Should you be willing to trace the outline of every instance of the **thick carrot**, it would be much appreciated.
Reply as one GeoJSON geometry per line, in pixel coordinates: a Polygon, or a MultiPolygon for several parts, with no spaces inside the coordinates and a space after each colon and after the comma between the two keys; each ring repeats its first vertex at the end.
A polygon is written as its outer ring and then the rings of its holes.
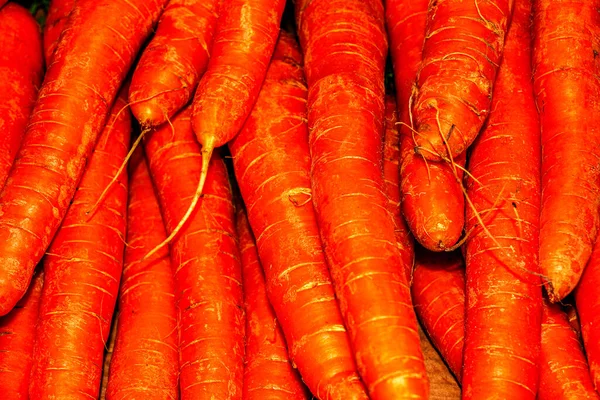
{"type": "Polygon", "coordinates": [[[129,189],[129,196],[127,220],[127,244],[119,301],[119,312],[116,342],[111,363],[107,392],[107,399],[127,399],[135,396],[146,399],[176,399],[178,395],[178,342],[173,275],[168,249],[163,249],[152,258],[139,262],[147,252],[166,237],[166,233],[151,179],[141,149],[134,153],[130,166],[131,183],[129,189]]]}
{"type": "Polygon", "coordinates": [[[39,27],[36,21],[26,9],[16,4],[10,4],[0,10],[0,74],[0,188],[4,185],[5,181],[21,143],[31,111],[37,96],[37,91],[41,83],[43,68],[41,37],[39,27]]]}
{"type": "Polygon", "coordinates": [[[428,12],[428,19],[421,66],[418,75],[416,88],[412,101],[412,117],[416,131],[413,136],[416,151],[427,159],[434,161],[458,157],[473,142],[490,112],[493,86],[502,56],[505,39],[512,12],[513,0],[486,0],[474,1],[452,0],[431,1],[428,12]]]}
{"type": "Polygon", "coordinates": [[[60,37],[65,27],[69,15],[75,5],[76,0],[51,0],[44,26],[43,37],[43,48],[46,65],[50,65],[52,61],[52,58],[60,37]]]}
{"type": "Polygon", "coordinates": [[[0,319],[0,390],[4,400],[17,400],[28,399],[29,378],[32,362],[35,330],[38,317],[40,297],[43,284],[43,274],[40,270],[34,277],[26,294],[19,302],[12,312],[0,319]]]}
{"type": "MultiPolygon", "coordinates": [[[[448,163],[429,163],[422,156],[415,154],[410,109],[410,100],[421,61],[429,0],[404,1],[400,0],[386,0],[386,17],[390,41],[390,47],[394,68],[394,75],[400,126],[400,172],[403,213],[414,236],[423,246],[432,251],[446,250],[456,244],[462,234],[464,223],[464,197],[461,187],[462,171],[459,167],[455,170],[448,163]]],[[[466,158],[464,154],[453,161],[464,168],[466,158]]]]}
{"type": "Polygon", "coordinates": [[[234,168],[242,196],[247,206],[249,220],[257,240],[257,248],[264,267],[268,295],[286,338],[292,363],[297,367],[308,387],[318,399],[337,400],[367,399],[358,374],[323,252],[316,217],[311,200],[310,177],[310,155],[306,117],[306,100],[307,92],[301,65],[302,57],[297,44],[291,36],[282,31],[265,81],[257,102],[244,127],[236,138],[229,145],[233,158],[234,168]]]}
{"type": "Polygon", "coordinates": [[[464,340],[465,298],[465,276],[464,263],[459,252],[447,253],[434,253],[423,250],[417,251],[411,291],[416,312],[423,327],[459,382],[461,378],[464,340]]]}
{"type": "Polygon", "coordinates": [[[542,327],[541,331],[542,337],[541,355],[539,360],[540,372],[540,381],[538,395],[538,400],[563,400],[600,399],[594,388],[589,372],[586,358],[576,332],[572,329],[566,316],[559,306],[545,301],[543,308],[542,327]]]}
{"type": "Polygon", "coordinates": [[[542,137],[542,201],[540,223],[540,247],[539,252],[541,271],[547,280],[545,284],[552,302],[560,301],[575,287],[591,254],[597,236],[600,220],[600,83],[596,77],[600,64],[600,19],[597,2],[581,0],[535,0],[534,5],[534,50],[533,55],[534,87],[538,109],[541,117],[542,137]]]}
{"type": "Polygon", "coordinates": [[[171,0],[161,16],[155,35],[144,51],[132,77],[129,96],[132,112],[144,127],[157,126],[165,122],[189,102],[208,63],[214,33],[218,17],[219,0],[171,0]]]}
{"type": "Polygon", "coordinates": [[[539,118],[535,105],[531,80],[531,35],[530,30],[531,0],[523,0],[516,3],[513,20],[507,37],[504,55],[495,86],[492,110],[487,126],[473,145],[469,163],[469,175],[466,180],[467,192],[477,213],[471,208],[467,209],[467,231],[473,230],[466,243],[466,286],[467,298],[464,361],[462,384],[464,399],[514,398],[519,399],[535,399],[537,393],[542,297],[538,258],[541,171],[540,166],[541,151],[539,118]]]}
{"type": "Polygon", "coordinates": [[[401,213],[399,178],[399,136],[398,129],[396,125],[398,119],[395,100],[393,96],[388,95],[386,98],[386,104],[384,146],[384,153],[383,168],[386,194],[388,198],[388,209],[393,218],[397,244],[400,250],[401,256],[401,265],[404,269],[408,282],[412,281],[412,273],[414,261],[414,252],[413,241],[405,221],[401,213]]]}
{"type": "Polygon", "coordinates": [[[0,198],[0,316],[8,313],[26,291],[35,266],[40,260],[55,234],[71,202],[85,166],[104,124],[111,104],[139,48],[151,29],[166,0],[108,0],[104,1],[79,1],[71,14],[46,75],[21,146],[0,198]]]}
{"type": "Polygon", "coordinates": [[[245,213],[241,207],[237,214],[237,230],[239,237],[242,262],[242,269],[244,296],[244,307],[246,314],[246,343],[243,399],[254,400],[268,399],[275,400],[280,399],[284,400],[307,399],[307,393],[297,372],[291,365],[285,340],[282,331],[267,297],[264,274],[258,256],[256,245],[245,213]]]}
{"type": "Polygon", "coordinates": [[[312,161],[311,176],[313,201],[324,246],[340,305],[355,353],[359,371],[372,399],[427,398],[428,386],[411,297],[394,232],[394,223],[388,211],[382,171],[382,156],[384,124],[384,89],[383,80],[387,43],[384,27],[384,9],[381,0],[303,0],[296,3],[298,30],[305,57],[305,69],[308,85],[308,111],[309,139],[312,161]]]}
{"type": "Polygon", "coordinates": [[[44,261],[45,284],[42,294],[29,393],[31,399],[86,399],[98,397],[101,382],[104,347],[108,338],[119,287],[123,262],[123,253],[125,240],[127,196],[127,174],[121,174],[117,185],[113,185],[110,194],[92,216],[87,212],[116,173],[126,156],[131,132],[131,117],[129,111],[118,113],[126,104],[124,90],[113,108],[111,115],[86,168],[76,194],[61,227],[46,254],[44,261]]]}
{"type": "MultiPolygon", "coordinates": [[[[227,172],[222,158],[215,154],[211,162],[207,180],[207,188],[201,201],[171,246],[171,260],[174,270],[176,300],[178,307],[178,324],[180,331],[180,387],[182,400],[193,399],[241,399],[243,382],[244,322],[240,259],[236,234],[234,208],[227,172]]],[[[202,161],[200,148],[192,130],[190,118],[191,111],[188,107],[173,119],[173,129],[168,125],[146,136],[146,151],[167,232],[173,232],[194,195],[195,185],[199,179],[202,161]]]]}

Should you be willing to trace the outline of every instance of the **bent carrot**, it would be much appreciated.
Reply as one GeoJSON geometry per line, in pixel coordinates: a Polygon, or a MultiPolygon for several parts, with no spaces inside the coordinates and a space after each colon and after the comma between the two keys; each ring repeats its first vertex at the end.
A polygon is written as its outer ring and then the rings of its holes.
{"type": "Polygon", "coordinates": [[[600,20],[596,2],[580,0],[566,1],[535,0],[534,5],[534,49],[533,54],[534,88],[541,119],[542,135],[542,203],[540,221],[540,247],[539,252],[541,272],[546,278],[545,286],[552,302],[560,301],[574,289],[591,254],[600,223],[600,101],[600,84],[595,76],[600,67],[600,57],[595,56],[600,50],[600,20]]]}
{"type": "Polygon", "coordinates": [[[119,112],[126,104],[124,91],[114,106],[110,117],[88,164],[75,196],[62,225],[45,256],[44,265],[45,280],[42,294],[29,391],[29,397],[33,399],[82,399],[97,398],[100,388],[105,343],[108,339],[122,271],[126,224],[127,190],[127,174],[119,176],[118,185],[113,186],[110,194],[91,218],[87,212],[122,164],[127,153],[131,131],[131,118],[129,112],[119,112]]]}
{"type": "Polygon", "coordinates": [[[130,163],[131,181],[129,192],[127,223],[127,244],[119,301],[119,311],[116,341],[111,363],[107,391],[107,399],[126,399],[137,396],[146,399],[176,399],[178,395],[178,375],[179,371],[178,350],[178,338],[173,276],[168,250],[164,249],[153,258],[140,262],[143,256],[166,237],[166,233],[151,179],[141,149],[137,150],[130,163]]]}
{"type": "Polygon", "coordinates": [[[381,164],[384,126],[384,89],[383,80],[387,43],[384,27],[384,9],[381,0],[303,0],[296,3],[298,30],[305,57],[305,69],[308,85],[308,111],[309,139],[312,161],[311,176],[313,201],[324,246],[340,305],[355,353],[358,368],[372,399],[407,398],[428,398],[428,385],[410,293],[395,236],[393,220],[387,211],[381,164]]]}
{"type": "MultiPolygon", "coordinates": [[[[178,308],[178,325],[180,329],[180,388],[182,400],[193,399],[233,399],[242,399],[244,341],[244,322],[240,259],[235,226],[235,218],[231,190],[224,161],[216,154],[212,159],[208,173],[206,190],[201,201],[171,245],[171,260],[174,270],[176,300],[178,308]]],[[[195,187],[201,172],[202,157],[200,149],[191,127],[190,116],[191,110],[187,107],[173,119],[173,129],[168,125],[146,135],[145,147],[150,170],[156,188],[163,217],[168,232],[173,232],[194,195],[195,187]]]]}
{"type": "Polygon", "coordinates": [[[76,0],[51,0],[48,10],[48,12],[44,26],[43,37],[44,58],[47,66],[51,65],[53,55],[63,30],[64,30],[69,15],[75,5],[76,0]]]}
{"type": "Polygon", "coordinates": [[[321,244],[316,217],[311,200],[310,177],[310,155],[306,117],[306,88],[301,64],[302,56],[294,38],[282,31],[263,86],[255,106],[239,134],[229,143],[235,172],[242,196],[248,209],[249,222],[256,237],[257,247],[264,268],[267,292],[286,338],[291,361],[298,369],[308,387],[318,399],[339,400],[367,399],[367,397],[357,372],[349,340],[339,308],[321,244]]]}
{"type": "Polygon", "coordinates": [[[155,35],[144,51],[132,77],[129,95],[132,112],[143,127],[158,126],[165,122],[189,102],[208,63],[214,33],[218,16],[219,0],[171,0],[161,16],[155,35]]]}
{"type": "Polygon", "coordinates": [[[23,295],[30,281],[34,267],[40,260],[55,234],[71,202],[89,156],[105,123],[111,104],[139,48],[151,29],[166,0],[109,0],[105,1],[78,1],[72,13],[54,55],[55,60],[48,69],[21,146],[0,198],[0,316],[8,313],[23,295]]]}

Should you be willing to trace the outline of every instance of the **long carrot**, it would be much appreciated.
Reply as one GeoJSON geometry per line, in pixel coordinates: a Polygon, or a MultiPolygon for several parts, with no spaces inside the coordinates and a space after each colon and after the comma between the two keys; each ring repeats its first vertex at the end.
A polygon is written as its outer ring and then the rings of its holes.
{"type": "Polygon", "coordinates": [[[6,316],[0,319],[0,391],[4,400],[17,400],[28,399],[29,376],[32,364],[35,330],[38,318],[40,297],[43,284],[43,272],[39,271],[34,277],[26,294],[19,302],[13,311],[6,316]]]}
{"type": "Polygon", "coordinates": [[[291,400],[308,399],[307,394],[298,374],[291,364],[289,358],[285,340],[279,324],[267,297],[264,274],[259,260],[255,242],[245,213],[241,207],[237,214],[237,230],[239,237],[242,262],[244,298],[246,317],[246,344],[243,398],[249,400],[276,399],[291,400]]]}
{"type": "Polygon", "coordinates": [[[143,256],[166,237],[166,233],[151,179],[141,149],[138,149],[131,161],[131,182],[129,190],[127,233],[127,244],[119,301],[119,312],[116,342],[111,363],[107,391],[107,399],[126,399],[137,396],[146,399],[176,399],[178,395],[178,375],[179,371],[177,330],[173,275],[168,250],[164,249],[153,258],[140,262],[143,256]]]}
{"type": "Polygon", "coordinates": [[[41,83],[43,66],[40,29],[36,21],[26,9],[16,4],[10,4],[0,10],[0,74],[0,188],[4,185],[5,181],[21,143],[32,108],[37,96],[37,91],[41,83]]]}
{"type": "Polygon", "coordinates": [[[542,202],[540,222],[540,247],[539,252],[541,271],[547,280],[545,284],[551,301],[555,302],[564,298],[576,285],[590,256],[597,236],[600,220],[600,82],[595,78],[600,66],[600,57],[595,56],[600,50],[600,17],[597,11],[598,5],[595,1],[575,0],[535,0],[534,5],[534,50],[533,55],[534,87],[538,109],[541,117],[542,137],[542,202]]]}
{"type": "Polygon", "coordinates": [[[5,187],[0,194],[0,316],[10,311],[25,292],[31,278],[34,267],[40,260],[55,234],[71,202],[89,156],[103,127],[112,102],[139,48],[151,29],[166,0],[109,0],[105,1],[80,1],[72,11],[54,56],[54,62],[50,65],[33,111],[28,128],[5,187]]]}
{"type": "MultiPolygon", "coordinates": [[[[174,270],[176,300],[178,307],[178,325],[180,329],[180,387],[182,400],[193,399],[241,399],[243,382],[244,322],[240,259],[236,234],[234,209],[228,176],[223,160],[216,154],[210,164],[206,190],[201,201],[171,246],[171,260],[174,270]]],[[[168,125],[148,134],[145,146],[151,172],[157,191],[163,217],[168,232],[173,232],[194,195],[195,187],[201,173],[202,155],[191,127],[190,117],[191,111],[188,107],[173,119],[173,129],[168,125]]]]}
{"type": "Polygon", "coordinates": [[[207,66],[218,16],[219,0],[171,0],[161,16],[155,35],[144,51],[132,77],[129,96],[132,112],[144,127],[160,125],[186,105],[191,98],[201,77],[207,66]]]}
{"type": "Polygon", "coordinates": [[[396,125],[398,118],[394,96],[387,95],[385,102],[385,123],[383,171],[384,171],[385,190],[388,198],[388,209],[393,218],[397,244],[400,250],[401,256],[401,265],[404,269],[408,283],[412,281],[412,272],[414,261],[414,252],[413,241],[405,221],[401,213],[399,178],[399,133],[396,125]]]}
{"type": "MultiPolygon", "coordinates": [[[[415,238],[426,248],[433,251],[446,250],[456,244],[462,234],[464,223],[464,197],[461,187],[462,169],[453,167],[447,163],[428,163],[421,155],[415,154],[410,109],[410,100],[421,61],[429,0],[404,1],[400,0],[386,0],[386,17],[390,39],[390,47],[394,68],[394,76],[397,93],[397,106],[399,111],[400,131],[400,165],[402,204],[402,211],[415,238]]],[[[467,158],[463,155],[453,161],[463,168],[467,158]]]]}
{"type": "Polygon", "coordinates": [[[76,0],[51,0],[44,26],[43,37],[44,58],[47,66],[51,64],[53,55],[61,35],[65,27],[69,15],[75,5],[76,0]]]}
{"type": "Polygon", "coordinates": [[[407,398],[427,398],[428,386],[408,284],[395,238],[393,221],[388,212],[381,166],[384,128],[384,89],[383,80],[387,43],[384,27],[384,9],[381,0],[303,0],[296,3],[298,30],[305,57],[305,69],[308,85],[308,121],[312,166],[311,170],[312,198],[317,214],[320,231],[340,305],[355,353],[359,371],[372,399],[407,398]]]}
{"type": "Polygon", "coordinates": [[[110,194],[93,216],[88,215],[88,211],[122,164],[127,153],[131,131],[131,117],[128,111],[119,113],[126,103],[124,92],[114,104],[111,115],[86,168],[76,194],[61,227],[46,254],[44,262],[45,283],[42,294],[29,393],[31,399],[86,399],[98,397],[101,382],[104,347],[108,338],[122,271],[126,224],[127,190],[127,174],[119,176],[119,184],[112,187],[110,194]]]}
{"type": "Polygon", "coordinates": [[[268,295],[286,338],[292,363],[297,367],[310,390],[320,399],[335,400],[367,399],[358,374],[323,252],[316,217],[311,200],[310,177],[310,155],[306,117],[306,100],[307,92],[301,65],[302,57],[297,44],[291,36],[282,31],[265,81],[257,102],[244,127],[229,146],[233,157],[234,168],[242,196],[247,206],[249,220],[256,238],[258,250],[264,269],[268,295]]]}
{"type": "Polygon", "coordinates": [[[467,209],[467,230],[473,230],[466,244],[466,288],[467,296],[465,346],[462,384],[464,399],[514,398],[519,399],[535,399],[537,393],[542,297],[538,258],[540,194],[541,173],[540,166],[541,151],[539,118],[535,105],[531,80],[531,35],[530,30],[531,0],[516,2],[513,19],[506,41],[504,56],[495,86],[492,110],[487,126],[473,145],[469,163],[469,175],[466,182],[467,192],[479,216],[471,208],[467,209]]]}

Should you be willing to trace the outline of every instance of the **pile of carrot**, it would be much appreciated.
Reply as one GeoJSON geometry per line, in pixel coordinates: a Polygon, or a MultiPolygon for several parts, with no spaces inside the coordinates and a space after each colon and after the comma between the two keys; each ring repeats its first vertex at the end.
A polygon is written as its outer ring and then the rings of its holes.
{"type": "Polygon", "coordinates": [[[0,1],[0,397],[4,399],[361,400],[430,399],[600,399],[600,0],[40,0],[0,1]]]}

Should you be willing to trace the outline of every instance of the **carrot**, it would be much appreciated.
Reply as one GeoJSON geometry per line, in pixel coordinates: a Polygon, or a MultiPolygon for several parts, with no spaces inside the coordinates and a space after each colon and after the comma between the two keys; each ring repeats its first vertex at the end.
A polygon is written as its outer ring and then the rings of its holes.
{"type": "Polygon", "coordinates": [[[160,125],[186,105],[191,98],[198,83],[207,66],[218,16],[219,0],[171,0],[166,8],[159,21],[157,30],[152,40],[143,53],[133,75],[129,95],[131,110],[143,127],[156,126],[160,125]]]}
{"type": "Polygon", "coordinates": [[[127,234],[127,244],[119,301],[119,312],[116,342],[111,364],[107,392],[107,399],[125,399],[137,396],[146,399],[175,399],[178,395],[178,341],[173,276],[168,250],[164,249],[153,258],[140,263],[140,260],[147,252],[166,237],[166,233],[153,187],[141,149],[139,149],[130,163],[131,181],[129,192],[127,234]]]}
{"type": "Polygon", "coordinates": [[[400,200],[399,175],[399,138],[397,126],[397,113],[395,100],[393,96],[387,95],[385,101],[385,106],[386,110],[385,119],[384,152],[384,157],[383,168],[386,194],[388,198],[388,210],[393,217],[397,244],[400,250],[401,256],[401,265],[405,270],[407,282],[411,282],[412,278],[412,272],[414,261],[414,250],[412,238],[405,221],[401,213],[400,200]]]}
{"type": "Polygon", "coordinates": [[[541,119],[542,139],[542,201],[540,221],[540,247],[539,252],[541,272],[547,278],[545,283],[551,302],[561,301],[575,287],[591,254],[599,229],[600,182],[600,83],[596,78],[596,72],[600,66],[600,58],[595,55],[600,52],[600,20],[596,2],[579,0],[569,1],[535,0],[534,7],[533,81],[537,104],[541,119]]]}
{"type": "MultiPolygon", "coordinates": [[[[563,304],[563,308],[564,308],[567,315],[567,318],[572,329],[577,333],[580,338],[582,334],[581,331],[581,327],[577,311],[574,305],[570,304],[563,304]]],[[[588,359],[590,358],[588,353],[588,359]]]]}
{"type": "Polygon", "coordinates": [[[131,131],[131,118],[129,112],[118,112],[126,104],[124,90],[114,106],[110,117],[87,166],[74,198],[61,227],[46,254],[44,262],[45,281],[41,300],[29,394],[31,399],[87,399],[98,396],[101,382],[104,347],[108,338],[122,271],[126,224],[127,188],[127,174],[120,176],[118,185],[113,186],[110,195],[91,218],[87,211],[117,171],[127,153],[131,131]]]}
{"type": "Polygon", "coordinates": [[[106,400],[106,395],[109,377],[110,367],[114,349],[116,336],[117,332],[117,324],[114,317],[113,322],[111,329],[110,335],[107,342],[105,354],[104,355],[103,370],[99,400],[106,400]]]}
{"type": "Polygon", "coordinates": [[[420,249],[417,253],[413,275],[412,296],[416,312],[426,332],[456,377],[460,382],[462,371],[462,366],[464,338],[465,300],[465,279],[464,262],[458,252],[446,253],[434,253],[420,249]]]}
{"type": "Polygon", "coordinates": [[[104,1],[79,1],[73,10],[54,55],[54,61],[48,69],[21,146],[0,198],[0,316],[8,313],[25,293],[35,266],[40,260],[55,234],[71,202],[89,156],[105,123],[109,108],[137,52],[152,26],[166,0],[108,0],[104,1]]]}
{"type": "Polygon", "coordinates": [[[387,44],[384,26],[384,9],[381,0],[303,0],[296,3],[299,36],[305,56],[305,69],[308,85],[308,118],[310,151],[312,159],[311,175],[313,200],[326,255],[344,319],[350,335],[360,373],[372,399],[407,398],[428,398],[428,386],[410,294],[394,232],[394,223],[388,212],[381,166],[384,128],[384,92],[383,77],[387,44]]]}
{"type": "Polygon", "coordinates": [[[1,7],[6,4],[8,0],[0,0],[0,7],[1,7]]]}
{"type": "MultiPolygon", "coordinates": [[[[226,169],[222,159],[217,154],[211,161],[207,181],[207,188],[202,200],[171,245],[171,262],[174,269],[175,293],[178,310],[178,324],[180,331],[180,388],[182,400],[193,399],[241,399],[243,382],[244,322],[240,259],[236,234],[235,219],[231,190],[226,169]]],[[[191,111],[189,107],[173,118],[173,129],[168,125],[148,134],[145,146],[150,170],[157,192],[167,232],[173,232],[194,195],[194,187],[200,176],[202,154],[191,127],[190,117],[191,111]]]]}
{"type": "Polygon", "coordinates": [[[19,302],[13,311],[6,316],[0,319],[0,389],[3,399],[8,400],[28,399],[29,376],[32,363],[35,330],[38,317],[40,297],[43,284],[43,274],[40,270],[34,277],[26,294],[19,302]]]}
{"type": "Polygon", "coordinates": [[[337,400],[367,399],[358,374],[323,252],[316,217],[311,200],[310,177],[310,155],[306,117],[306,89],[302,67],[302,56],[295,40],[288,34],[282,32],[261,92],[253,110],[239,134],[229,145],[233,159],[234,169],[248,213],[249,222],[256,237],[257,247],[264,268],[267,293],[287,341],[291,361],[298,369],[308,387],[318,399],[337,400]]]}
{"type": "Polygon", "coordinates": [[[48,12],[44,26],[43,37],[43,48],[46,65],[50,65],[52,61],[52,56],[67,22],[68,17],[75,5],[76,0],[51,0],[48,10],[48,12]]]}
{"type": "Polygon", "coordinates": [[[462,171],[459,167],[464,167],[466,158],[463,154],[453,161],[459,166],[455,169],[446,163],[429,163],[421,155],[415,154],[410,109],[410,101],[417,74],[421,61],[429,0],[402,1],[398,0],[386,0],[386,17],[391,44],[390,48],[394,67],[394,76],[397,93],[397,107],[399,111],[400,131],[400,172],[403,213],[412,232],[421,245],[432,251],[441,251],[450,248],[457,243],[462,233],[464,224],[464,197],[461,187],[462,171]]]}
{"type": "Polygon", "coordinates": [[[245,310],[246,314],[246,343],[243,399],[291,399],[308,399],[307,394],[298,374],[290,363],[285,340],[279,324],[267,297],[264,274],[259,260],[255,242],[245,213],[241,207],[237,214],[237,231],[239,236],[242,261],[242,268],[245,310]]]}
{"type": "Polygon", "coordinates": [[[41,83],[43,68],[40,30],[36,21],[26,9],[16,4],[10,4],[0,10],[0,46],[2,50],[0,57],[0,188],[4,185],[5,181],[21,143],[32,108],[37,96],[37,91],[41,83]]]}
{"type": "Polygon", "coordinates": [[[412,118],[416,130],[413,136],[416,151],[428,160],[436,161],[458,157],[473,142],[490,112],[492,91],[498,68],[502,57],[505,39],[513,8],[513,0],[485,0],[481,1],[437,0],[430,3],[421,65],[418,74],[416,88],[412,100],[412,118]]]}
{"type": "Polygon", "coordinates": [[[561,400],[600,399],[594,388],[588,369],[588,365],[576,332],[572,329],[566,316],[559,306],[545,301],[543,306],[542,329],[542,341],[540,361],[540,383],[537,399],[542,400],[561,400]]]}

